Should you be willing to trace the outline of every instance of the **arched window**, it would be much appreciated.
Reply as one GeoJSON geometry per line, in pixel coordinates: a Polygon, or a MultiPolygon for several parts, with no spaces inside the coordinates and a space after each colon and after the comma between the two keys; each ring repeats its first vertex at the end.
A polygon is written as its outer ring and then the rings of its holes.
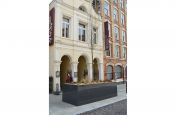
{"type": "Polygon", "coordinates": [[[80,6],[79,9],[80,10],[84,12],[87,12],[85,7],[84,6],[80,6]]]}
{"type": "Polygon", "coordinates": [[[92,2],[92,6],[95,11],[95,12],[99,14],[100,13],[101,5],[101,0],[93,0],[92,2]]]}
{"type": "Polygon", "coordinates": [[[113,67],[110,65],[108,65],[107,68],[106,72],[107,70],[107,78],[108,80],[112,80],[114,78],[112,77],[113,71],[112,73],[113,67]]]}
{"type": "Polygon", "coordinates": [[[122,67],[119,65],[118,64],[115,68],[115,75],[116,79],[122,78],[122,67]]]}

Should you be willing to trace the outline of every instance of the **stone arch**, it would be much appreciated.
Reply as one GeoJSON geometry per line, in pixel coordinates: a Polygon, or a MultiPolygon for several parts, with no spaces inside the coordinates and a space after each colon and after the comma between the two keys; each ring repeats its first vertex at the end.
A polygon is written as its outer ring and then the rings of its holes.
{"type": "Polygon", "coordinates": [[[71,63],[73,60],[73,58],[69,55],[71,54],[65,53],[63,54],[59,57],[60,62],[61,60],[62,62],[62,57],[64,56],[68,56],[68,57],[71,63]]]}
{"type": "Polygon", "coordinates": [[[110,62],[106,64],[106,66],[110,65],[113,66],[115,65],[111,62],[110,62]]]}
{"type": "Polygon", "coordinates": [[[71,60],[70,56],[66,55],[63,55],[61,58],[60,71],[60,82],[61,90],[63,85],[66,81],[67,76],[68,72],[71,76],[72,73],[71,66],[71,60]]]}
{"type": "Polygon", "coordinates": [[[86,53],[80,53],[82,54],[77,57],[78,60],[80,56],[84,56],[84,58],[85,58],[87,63],[92,63],[91,60],[90,56],[86,53]]]}
{"type": "Polygon", "coordinates": [[[87,79],[88,73],[88,69],[87,65],[88,57],[84,55],[80,55],[82,56],[79,56],[78,60],[78,64],[77,68],[78,72],[78,82],[80,82],[84,79],[87,79]]]}

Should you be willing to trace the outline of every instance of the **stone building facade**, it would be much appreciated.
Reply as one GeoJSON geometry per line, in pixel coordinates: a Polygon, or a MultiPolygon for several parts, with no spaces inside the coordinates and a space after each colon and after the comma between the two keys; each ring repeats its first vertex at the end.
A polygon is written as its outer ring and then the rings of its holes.
{"type": "Polygon", "coordinates": [[[121,81],[126,80],[127,76],[127,25],[127,0],[101,0],[101,13],[103,25],[103,33],[106,33],[106,27],[108,30],[108,37],[105,36],[105,34],[103,34],[103,38],[104,54],[104,78],[110,80],[114,79],[117,81],[121,81]],[[107,26],[105,24],[107,21],[107,26]]]}
{"type": "Polygon", "coordinates": [[[68,72],[73,78],[73,82],[78,82],[85,78],[91,81],[94,80],[104,80],[103,63],[103,46],[102,21],[101,17],[95,10],[92,6],[92,0],[55,0],[50,3],[50,33],[49,60],[49,75],[50,79],[53,83],[52,86],[54,91],[61,90],[63,84],[65,83],[68,72]]]}

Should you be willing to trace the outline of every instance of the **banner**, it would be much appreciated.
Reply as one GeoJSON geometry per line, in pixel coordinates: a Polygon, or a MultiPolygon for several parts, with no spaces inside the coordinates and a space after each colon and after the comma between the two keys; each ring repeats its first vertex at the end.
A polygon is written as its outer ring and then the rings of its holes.
{"type": "Polygon", "coordinates": [[[55,10],[56,9],[52,8],[49,13],[49,46],[53,45],[54,43],[54,31],[55,17],[55,10]]]}
{"type": "Polygon", "coordinates": [[[104,22],[104,26],[105,40],[105,50],[109,50],[109,34],[108,21],[104,22]]]}

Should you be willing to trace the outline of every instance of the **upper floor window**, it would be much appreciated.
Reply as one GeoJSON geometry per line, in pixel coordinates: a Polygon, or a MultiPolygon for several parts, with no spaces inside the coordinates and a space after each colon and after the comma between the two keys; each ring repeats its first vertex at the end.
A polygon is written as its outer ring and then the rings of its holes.
{"type": "Polygon", "coordinates": [[[97,44],[97,29],[95,28],[93,28],[93,44],[97,44]]]}
{"type": "Polygon", "coordinates": [[[124,0],[120,0],[120,7],[123,8],[124,8],[124,0]]]}
{"type": "Polygon", "coordinates": [[[126,47],[123,47],[122,50],[122,54],[123,52],[122,56],[125,60],[126,58],[126,47]]]}
{"type": "Polygon", "coordinates": [[[125,23],[125,18],[123,13],[121,13],[121,24],[124,25],[125,23]]]}
{"type": "Polygon", "coordinates": [[[125,31],[122,31],[122,41],[125,42],[126,42],[126,40],[125,33],[126,35],[125,31]]]}
{"type": "Polygon", "coordinates": [[[115,42],[118,42],[119,38],[119,31],[117,27],[114,27],[115,40],[115,42]]]}
{"type": "Polygon", "coordinates": [[[119,57],[119,46],[117,45],[116,44],[115,49],[114,51],[116,52],[114,52],[116,57],[119,57]]]}
{"type": "Polygon", "coordinates": [[[87,27],[83,24],[79,23],[79,40],[82,41],[86,41],[86,28],[84,27],[87,27]]]}
{"type": "Polygon", "coordinates": [[[118,20],[118,16],[117,9],[115,7],[113,11],[113,16],[114,20],[118,20]]]}
{"type": "Polygon", "coordinates": [[[106,0],[104,3],[104,14],[108,16],[109,16],[109,4],[106,0]]]}
{"type": "Polygon", "coordinates": [[[67,18],[63,18],[62,27],[62,37],[66,37],[67,39],[69,36],[69,25],[70,27],[69,19],[67,18]]]}
{"type": "Polygon", "coordinates": [[[114,3],[117,4],[117,0],[113,0],[114,3]]]}
{"type": "Polygon", "coordinates": [[[111,56],[111,50],[112,46],[109,42],[109,50],[104,51],[106,52],[106,56],[111,56]]]}

